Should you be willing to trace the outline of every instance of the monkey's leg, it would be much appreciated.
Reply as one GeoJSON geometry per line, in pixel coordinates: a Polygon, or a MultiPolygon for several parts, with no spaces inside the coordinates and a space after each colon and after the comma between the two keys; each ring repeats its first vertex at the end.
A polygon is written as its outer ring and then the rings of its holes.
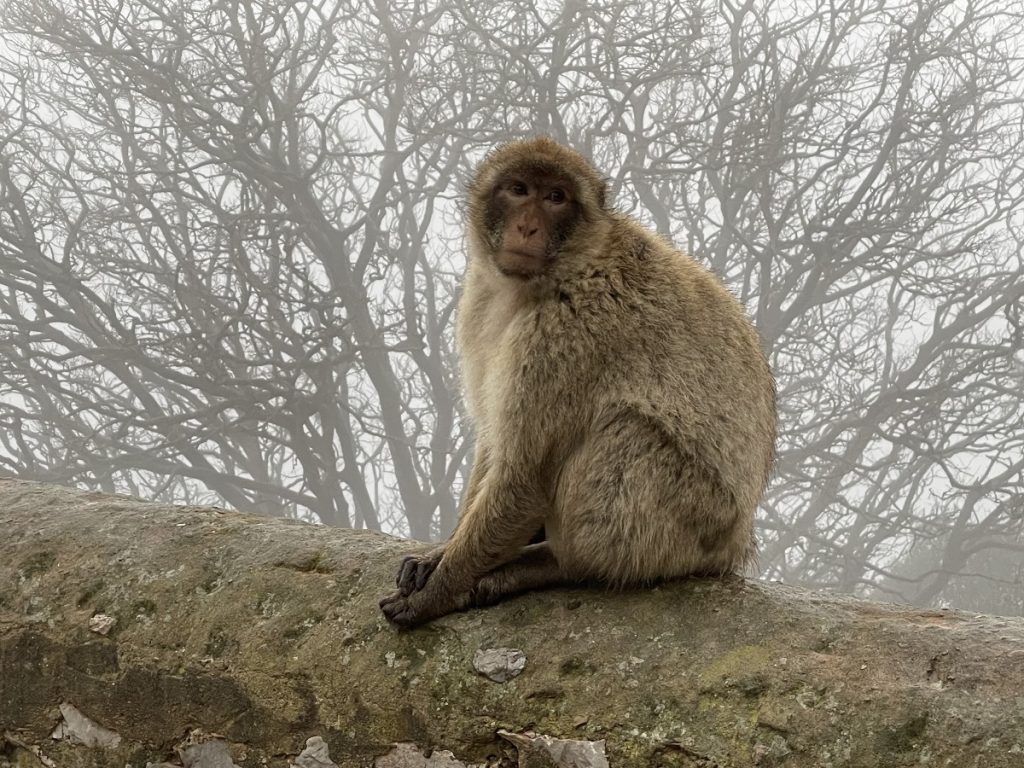
{"type": "Polygon", "coordinates": [[[411,627],[468,606],[471,592],[481,577],[514,558],[541,526],[550,508],[545,495],[535,478],[543,477],[541,472],[524,471],[524,467],[496,466],[489,473],[446,547],[441,561],[420,590],[407,595],[397,591],[380,601],[380,607],[389,621],[401,627],[411,627]]]}
{"type": "Polygon", "coordinates": [[[742,565],[750,555],[750,512],[742,512],[712,466],[700,454],[697,446],[681,443],[652,416],[627,407],[608,413],[564,467],[555,496],[554,509],[547,529],[550,546],[567,576],[577,579],[592,579],[614,586],[639,585],[692,574],[725,573],[742,565]]]}
{"type": "MultiPolygon", "coordinates": [[[[412,593],[421,590],[442,559],[447,545],[445,542],[421,553],[404,556],[400,564],[396,578],[396,586],[404,597],[412,593]]],[[[465,512],[472,504],[479,491],[480,486],[487,470],[489,452],[482,445],[477,447],[475,458],[461,502],[461,512],[455,528],[457,530],[465,516],[465,512]]]]}
{"type": "MultiPolygon", "coordinates": [[[[473,607],[481,607],[495,604],[508,597],[532,590],[573,583],[561,570],[547,543],[543,542],[524,547],[517,558],[500,566],[481,577],[473,588],[454,597],[450,612],[473,607]]],[[[408,596],[396,593],[381,602],[381,607],[391,619],[385,604],[391,604],[396,598],[408,596]]],[[[400,616],[392,621],[400,626],[411,626],[411,624],[402,624],[400,616]]]]}
{"type": "MultiPolygon", "coordinates": [[[[396,586],[401,593],[406,596],[422,589],[428,579],[442,559],[446,548],[446,543],[442,543],[424,552],[405,556],[401,562],[396,580],[396,586]]],[[[543,526],[534,533],[530,540],[530,546],[546,542],[545,530],[543,526]]]]}
{"type": "Polygon", "coordinates": [[[508,597],[531,590],[572,583],[563,573],[546,542],[525,547],[516,559],[501,566],[480,578],[471,593],[471,604],[480,607],[494,604],[508,597]]]}

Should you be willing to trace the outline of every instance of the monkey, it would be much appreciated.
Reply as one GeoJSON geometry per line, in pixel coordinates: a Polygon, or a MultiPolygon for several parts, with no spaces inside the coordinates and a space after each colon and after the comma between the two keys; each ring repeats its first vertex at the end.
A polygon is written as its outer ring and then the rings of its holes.
{"type": "Polygon", "coordinates": [[[456,337],[468,413],[475,430],[476,448],[458,522],[448,542],[425,553],[404,557],[396,579],[397,589],[379,602],[386,619],[407,629],[452,612],[490,604],[528,590],[581,583],[624,589],[687,576],[718,576],[742,572],[757,558],[753,516],[773,468],[776,427],[775,383],[755,329],[737,300],[716,276],[611,204],[605,180],[583,156],[549,138],[541,137],[503,144],[486,155],[469,186],[466,227],[467,265],[457,312],[456,337]]]}

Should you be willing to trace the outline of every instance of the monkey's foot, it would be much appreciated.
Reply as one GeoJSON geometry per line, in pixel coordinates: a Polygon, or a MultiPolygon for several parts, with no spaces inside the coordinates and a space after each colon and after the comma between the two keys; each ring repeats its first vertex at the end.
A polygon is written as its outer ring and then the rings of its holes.
{"type": "Polygon", "coordinates": [[[444,551],[444,545],[423,554],[409,555],[402,559],[396,579],[396,585],[403,596],[408,596],[423,589],[428,579],[441,561],[444,551]]]}
{"type": "Polygon", "coordinates": [[[408,596],[404,595],[398,590],[380,600],[379,605],[387,620],[400,629],[410,629],[448,612],[433,610],[421,600],[416,599],[420,594],[408,596]]]}
{"type": "Polygon", "coordinates": [[[397,590],[379,601],[379,605],[387,620],[402,630],[411,628],[456,611],[463,610],[470,607],[470,592],[450,592],[439,585],[438,579],[436,576],[426,589],[407,596],[397,590]]]}
{"type": "Polygon", "coordinates": [[[379,600],[379,606],[389,622],[401,629],[411,628],[422,622],[407,597],[399,590],[379,600]]]}

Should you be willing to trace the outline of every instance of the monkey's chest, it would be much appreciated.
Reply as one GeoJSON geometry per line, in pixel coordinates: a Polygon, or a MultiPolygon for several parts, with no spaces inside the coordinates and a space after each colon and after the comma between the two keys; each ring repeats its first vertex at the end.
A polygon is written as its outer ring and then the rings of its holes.
{"type": "Polygon", "coordinates": [[[500,332],[490,334],[475,345],[475,354],[464,357],[464,374],[468,396],[479,436],[484,439],[502,429],[508,420],[508,412],[522,387],[516,380],[523,352],[515,342],[514,329],[510,327],[500,332]]]}
{"type": "Polygon", "coordinates": [[[477,346],[478,354],[464,359],[466,382],[479,435],[483,438],[509,439],[513,432],[523,439],[558,432],[560,423],[577,420],[587,398],[587,367],[585,359],[577,359],[578,344],[565,344],[565,338],[545,328],[545,317],[532,313],[514,316],[502,329],[495,329],[477,346]]]}

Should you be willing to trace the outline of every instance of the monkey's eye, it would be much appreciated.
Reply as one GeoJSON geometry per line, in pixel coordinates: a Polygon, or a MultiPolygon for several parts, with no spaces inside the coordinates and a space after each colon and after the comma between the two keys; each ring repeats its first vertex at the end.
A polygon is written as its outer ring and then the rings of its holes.
{"type": "Polygon", "coordinates": [[[565,202],[567,198],[565,191],[560,188],[553,188],[548,195],[548,199],[553,203],[559,204],[565,202]]]}
{"type": "Polygon", "coordinates": [[[528,189],[526,184],[522,182],[517,181],[512,183],[509,188],[513,195],[522,196],[528,194],[528,189]]]}

